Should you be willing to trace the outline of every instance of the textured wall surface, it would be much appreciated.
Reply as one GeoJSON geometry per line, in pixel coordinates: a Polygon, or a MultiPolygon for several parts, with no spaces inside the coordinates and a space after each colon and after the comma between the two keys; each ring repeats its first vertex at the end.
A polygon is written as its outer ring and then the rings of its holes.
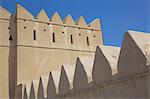
{"type": "Polygon", "coordinates": [[[11,14],[9,13],[4,9],[0,7],[0,79],[1,77],[0,84],[0,97],[8,99],[9,93],[8,95],[9,91],[9,79],[8,81],[9,77],[9,61],[8,63],[9,59],[9,45],[10,47],[9,40],[9,30],[10,16],[11,14]]]}
{"type": "MultiPolygon", "coordinates": [[[[76,58],[79,57],[84,61],[84,63],[87,67],[91,67],[92,62],[94,61],[94,57],[95,49],[97,45],[102,45],[102,34],[100,26],[100,20],[96,19],[88,25],[82,16],[75,22],[71,16],[71,15],[66,16],[63,21],[57,12],[49,19],[45,11],[41,10],[37,16],[33,17],[31,13],[21,6],[16,4],[16,12],[12,15],[7,11],[4,8],[0,7],[0,57],[1,60],[0,65],[0,76],[2,79],[0,82],[0,97],[5,98],[14,97],[15,93],[15,86],[19,84],[27,84],[33,80],[35,80],[36,83],[41,75],[46,80],[48,80],[49,71],[54,70],[55,75],[58,75],[57,70],[61,69],[61,65],[65,65],[70,66],[74,65],[76,62],[76,58]],[[87,58],[89,61],[85,61],[87,58]]],[[[58,79],[54,81],[58,83],[58,79]]]]}
{"type": "Polygon", "coordinates": [[[41,10],[38,15],[34,18],[31,13],[19,5],[16,5],[16,13],[12,15],[0,6],[0,61],[0,78],[1,76],[0,85],[0,99],[69,99],[150,99],[150,69],[150,34],[136,31],[129,31],[125,33],[123,42],[121,47],[110,46],[102,45],[102,35],[99,18],[95,20],[89,24],[87,24],[82,16],[75,22],[69,14],[63,21],[57,12],[49,19],[46,14],[44,10],[41,10]]]}
{"type": "Polygon", "coordinates": [[[89,58],[94,57],[95,49],[97,45],[101,45],[102,43],[102,39],[100,27],[100,23],[98,19],[94,20],[90,25],[87,25],[83,17],[81,17],[75,22],[69,14],[63,21],[57,12],[49,19],[44,11],[45,10],[41,10],[38,15],[34,18],[31,13],[19,5],[17,5],[16,17],[17,21],[17,80],[18,84],[22,82],[31,81],[35,79],[39,78],[39,76],[44,76],[48,75],[50,70],[56,70],[61,68],[61,65],[65,64],[74,65],[77,57],[89,58]]]}
{"type": "MultiPolygon", "coordinates": [[[[77,58],[75,68],[62,66],[62,70],[57,70],[57,72],[51,71],[50,75],[49,76],[49,81],[48,79],[47,84],[45,87],[45,80],[42,76],[37,82],[33,81],[30,86],[28,85],[26,85],[22,84],[21,92],[24,93],[28,93],[24,95],[22,93],[22,97],[28,96],[32,95],[36,97],[35,99],[149,99],[150,97],[150,72],[149,67],[150,69],[149,59],[150,61],[149,54],[149,50],[147,50],[150,46],[149,47],[150,42],[144,42],[140,40],[144,39],[144,41],[149,41],[150,37],[150,34],[134,31],[127,31],[129,32],[125,33],[124,39],[121,48],[118,61],[118,64],[114,65],[112,65],[118,67],[118,72],[114,74],[113,73],[112,68],[110,63],[113,63],[115,56],[113,56],[113,58],[106,54],[103,47],[107,47],[102,45],[96,49],[95,57],[92,72],[89,72],[85,65],[84,66],[79,58],[77,58]],[[34,94],[30,89],[30,87],[34,90],[34,94]],[[92,76],[92,80],[88,78],[92,76]],[[56,82],[58,79],[58,85],[56,82]],[[146,46],[147,44],[146,49],[145,48],[145,44],[146,46]],[[75,72],[72,73],[71,70],[75,72]],[[67,71],[70,70],[70,72],[67,71]],[[34,88],[33,87],[34,84],[34,88]]],[[[106,46],[111,50],[109,51],[117,52],[109,46],[106,46]]],[[[114,49],[118,50],[118,47],[114,49]]],[[[21,99],[23,98],[19,97],[17,98],[21,99]]]]}

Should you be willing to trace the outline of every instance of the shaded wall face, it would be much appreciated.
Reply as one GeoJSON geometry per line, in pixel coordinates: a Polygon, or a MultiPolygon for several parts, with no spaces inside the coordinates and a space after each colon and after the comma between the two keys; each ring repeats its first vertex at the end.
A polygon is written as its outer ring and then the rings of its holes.
{"type": "Polygon", "coordinates": [[[113,80],[112,83],[104,85],[100,84],[100,86],[94,86],[85,91],[84,88],[81,92],[81,90],[75,92],[69,93],[71,94],[66,94],[66,96],[64,95],[61,96],[57,95],[59,96],[53,99],[67,99],[65,98],[70,99],[149,99],[149,78],[150,76],[144,76],[146,77],[132,78],[131,79],[127,78],[126,80],[122,79],[117,80],[113,80]],[[103,87],[100,87],[101,86],[103,87]]]}
{"type": "Polygon", "coordinates": [[[36,79],[39,75],[48,75],[50,70],[56,69],[60,69],[61,65],[64,64],[70,64],[75,65],[76,58],[81,56],[86,57],[94,57],[94,53],[97,45],[101,45],[102,43],[101,35],[101,31],[94,31],[86,29],[81,29],[77,28],[60,26],[44,23],[37,22],[21,19],[17,19],[17,73],[18,83],[23,81],[36,79]]]}
{"type": "Polygon", "coordinates": [[[8,81],[9,77],[9,62],[8,64],[9,58],[9,28],[8,30],[9,26],[9,18],[8,20],[0,19],[0,61],[1,59],[0,64],[0,79],[1,77],[0,84],[0,98],[8,99],[9,93],[9,79],[8,81]]]}

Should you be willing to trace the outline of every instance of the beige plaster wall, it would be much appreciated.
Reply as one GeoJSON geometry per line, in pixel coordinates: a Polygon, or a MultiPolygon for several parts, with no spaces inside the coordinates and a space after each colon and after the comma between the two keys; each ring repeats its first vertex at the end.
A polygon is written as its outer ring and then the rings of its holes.
{"type": "Polygon", "coordinates": [[[35,79],[39,79],[39,76],[45,76],[49,75],[49,71],[56,70],[60,69],[61,65],[65,64],[69,64],[70,66],[75,65],[76,59],[78,57],[83,57],[87,58],[90,57],[94,57],[94,53],[97,45],[102,45],[102,34],[100,28],[100,21],[97,19],[92,22],[88,25],[85,21],[83,17],[81,17],[75,22],[69,14],[63,21],[56,11],[50,20],[44,10],[41,10],[38,15],[34,18],[31,13],[19,5],[17,5],[15,16],[12,15],[4,9],[5,8],[0,7],[0,60],[1,58],[0,67],[1,67],[0,72],[0,78],[1,76],[0,85],[0,97],[4,97],[8,98],[9,96],[12,97],[15,95],[15,86],[25,81],[29,81],[35,79]],[[36,31],[36,41],[34,38],[33,31],[36,31]],[[55,33],[55,42],[53,42],[53,33],[55,33]],[[89,39],[89,45],[87,45],[87,36],[89,39]],[[71,43],[71,36],[72,34],[73,43],[71,43]],[[11,35],[12,40],[9,39],[11,35]]]}
{"type": "Polygon", "coordinates": [[[48,75],[50,70],[60,69],[61,65],[64,64],[75,64],[76,58],[81,56],[90,57],[94,57],[94,53],[96,49],[96,45],[97,46],[102,44],[102,34],[100,29],[100,22],[96,20],[96,21],[92,22],[90,26],[86,23],[83,17],[80,17],[77,21],[77,22],[74,21],[71,16],[67,16],[64,20],[65,21],[62,20],[58,13],[54,13],[54,14],[51,19],[49,19],[44,11],[45,10],[41,10],[39,14],[35,18],[31,15],[32,14],[22,7],[18,5],[17,6],[17,13],[16,11],[17,19],[17,80],[18,84],[29,80],[38,79],[40,75],[48,75]],[[33,31],[36,31],[36,40],[34,40],[33,33],[33,31]],[[53,42],[53,33],[55,33],[55,42],[53,42]],[[71,44],[71,34],[73,39],[73,44],[71,44]],[[87,45],[87,36],[89,39],[89,45],[87,45]],[[99,27],[96,27],[96,25],[99,26],[99,27]]]}
{"type": "Polygon", "coordinates": [[[10,13],[9,13],[4,9],[1,7],[0,8],[0,61],[1,59],[0,64],[0,79],[1,77],[0,82],[0,98],[7,99],[8,99],[9,93],[9,79],[8,81],[9,77],[9,62],[8,64],[9,58],[9,44],[10,46],[9,41],[9,23],[10,13]]]}
{"type": "MultiPolygon", "coordinates": [[[[39,76],[47,76],[51,70],[60,70],[61,66],[61,65],[66,64],[73,64],[75,65],[77,56],[78,57],[94,57],[94,52],[87,52],[73,51],[69,50],[53,49],[35,48],[32,47],[18,46],[17,53],[17,57],[19,57],[17,63],[18,67],[17,68],[18,74],[17,72],[18,83],[21,82],[35,79],[39,79],[39,76]]],[[[89,67],[91,67],[90,65],[89,67]]]]}
{"type": "Polygon", "coordinates": [[[9,77],[9,74],[8,76],[9,72],[9,66],[8,62],[9,56],[8,58],[9,54],[9,48],[7,47],[0,47],[0,53],[1,51],[0,56],[0,61],[1,59],[0,65],[0,69],[1,67],[0,72],[0,79],[1,77],[0,84],[0,98],[7,99],[8,99],[9,93],[8,95],[9,91],[9,79],[8,81],[9,77]]]}

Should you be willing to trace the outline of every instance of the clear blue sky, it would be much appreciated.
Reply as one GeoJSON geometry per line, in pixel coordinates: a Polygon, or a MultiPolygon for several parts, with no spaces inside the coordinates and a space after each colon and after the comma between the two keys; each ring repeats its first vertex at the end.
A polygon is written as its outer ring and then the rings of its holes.
{"type": "Polygon", "coordinates": [[[71,14],[75,20],[80,16],[84,16],[87,22],[88,23],[89,23],[96,18],[100,18],[102,26],[103,37],[104,39],[104,44],[120,46],[121,45],[124,33],[125,32],[129,29],[142,31],[149,32],[150,32],[150,5],[150,0],[0,0],[1,1],[1,5],[9,11],[12,12],[16,11],[15,10],[15,5],[16,1],[27,9],[35,16],[41,10],[39,9],[44,9],[47,13],[49,17],[56,11],[58,11],[59,12],[61,17],[64,18],[66,15],[71,14]]]}

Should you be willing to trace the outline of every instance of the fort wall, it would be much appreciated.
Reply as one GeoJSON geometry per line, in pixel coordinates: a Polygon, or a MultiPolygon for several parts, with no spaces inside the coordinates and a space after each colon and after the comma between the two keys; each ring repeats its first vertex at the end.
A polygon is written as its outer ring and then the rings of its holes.
{"type": "Polygon", "coordinates": [[[16,16],[17,14],[16,20],[17,18],[17,66],[18,74],[17,72],[18,83],[24,81],[33,80],[31,79],[36,78],[40,75],[47,75],[49,74],[49,70],[54,69],[60,69],[62,64],[75,64],[76,58],[79,57],[94,57],[94,54],[96,46],[102,44],[102,34],[100,28],[100,21],[97,19],[95,20],[90,24],[88,26],[83,17],[81,17],[75,22],[69,14],[63,21],[57,12],[49,19],[47,15],[44,10],[41,10],[38,15],[34,18],[31,13],[19,5],[17,5],[16,16]]]}
{"type": "Polygon", "coordinates": [[[8,81],[9,77],[9,62],[8,64],[9,58],[9,45],[10,47],[9,40],[9,28],[10,18],[11,14],[1,7],[0,8],[0,28],[1,26],[0,31],[0,36],[1,34],[0,39],[0,61],[1,59],[0,66],[0,79],[1,77],[0,84],[0,97],[4,97],[4,98],[8,99],[9,93],[8,95],[9,91],[9,79],[8,81]]]}
{"type": "Polygon", "coordinates": [[[0,88],[5,90],[0,90],[0,97],[14,97],[15,87],[17,85],[24,82],[31,81],[34,79],[39,79],[40,75],[45,76],[49,74],[49,70],[56,70],[60,69],[62,64],[65,64],[71,66],[76,63],[76,58],[79,57],[84,60],[85,59],[91,60],[84,64],[92,63],[94,56],[96,46],[102,44],[102,33],[100,27],[100,22],[98,18],[89,24],[86,23],[83,17],[81,17],[75,22],[71,16],[71,15],[66,16],[63,21],[57,12],[49,19],[45,11],[41,10],[37,16],[35,17],[28,11],[21,6],[16,4],[16,12],[13,14],[11,14],[7,11],[4,8],[0,7],[0,53],[1,56],[0,59],[2,60],[0,64],[1,68],[0,76],[2,79],[0,82],[0,88]]]}
{"type": "Polygon", "coordinates": [[[49,19],[44,10],[41,10],[38,15],[34,18],[31,13],[19,5],[17,5],[16,12],[12,15],[0,6],[0,60],[1,58],[0,67],[0,78],[1,76],[0,85],[0,98],[9,99],[79,99],[100,99],[98,98],[106,99],[110,98],[115,99],[149,99],[150,89],[149,81],[150,71],[149,72],[150,64],[150,52],[149,54],[150,46],[150,34],[134,31],[129,31],[125,33],[123,42],[121,48],[117,47],[102,45],[102,35],[99,18],[95,20],[88,25],[82,16],[75,22],[71,16],[71,15],[66,16],[63,21],[57,12],[49,19]]]}
{"type": "MultiPolygon", "coordinates": [[[[20,97],[29,97],[29,99],[33,99],[29,96],[33,96],[37,99],[45,99],[43,98],[52,99],[100,99],[98,98],[107,99],[149,99],[150,89],[150,83],[149,85],[150,77],[150,73],[149,66],[150,66],[149,62],[150,58],[148,58],[149,54],[144,54],[149,52],[148,50],[144,50],[145,46],[145,45],[149,45],[149,42],[142,42],[141,39],[145,39],[145,41],[149,41],[150,35],[150,34],[143,33],[134,31],[127,31],[129,32],[125,33],[124,39],[122,44],[118,61],[118,63],[116,66],[118,69],[118,73],[112,75],[113,71],[112,70],[110,58],[104,52],[102,46],[101,47],[97,47],[93,66],[92,73],[89,72],[88,71],[79,58],[77,58],[75,69],[71,68],[73,67],[67,68],[69,67],[62,66],[61,70],[56,70],[61,72],[60,75],[56,75],[52,70],[49,76],[49,80],[47,80],[47,85],[45,88],[45,79],[41,76],[37,82],[38,83],[32,82],[32,86],[28,87],[29,86],[22,84],[18,86],[22,86],[21,87],[16,89],[21,91],[17,92],[18,99],[24,99],[20,97]],[[68,73],[68,69],[74,71],[73,76],[69,76],[73,73],[68,73]],[[92,81],[89,82],[88,75],[90,74],[92,77],[92,81]],[[59,84],[57,85],[54,81],[59,78],[59,84]],[[73,82],[69,80],[73,78],[73,82]],[[22,94],[20,93],[26,93],[24,94],[20,95],[22,94]],[[137,60],[139,61],[134,61],[137,60]],[[126,62],[128,63],[123,63],[126,62]],[[128,65],[123,65],[126,64],[128,65]]],[[[148,49],[150,46],[147,46],[148,49]]],[[[111,59],[113,59],[113,55],[111,59]]],[[[28,98],[23,98],[26,99],[28,98]]]]}

